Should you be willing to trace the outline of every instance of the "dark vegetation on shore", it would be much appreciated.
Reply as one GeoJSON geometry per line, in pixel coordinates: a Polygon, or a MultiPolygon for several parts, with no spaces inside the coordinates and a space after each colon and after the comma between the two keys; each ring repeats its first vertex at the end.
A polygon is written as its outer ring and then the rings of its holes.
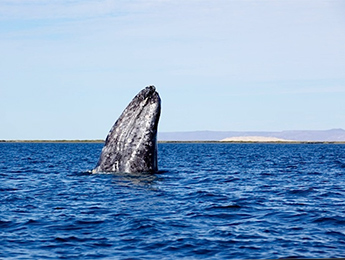
{"type": "MultiPolygon", "coordinates": [[[[260,143],[281,144],[345,144],[345,141],[263,141],[211,141],[158,141],[158,143],[174,143],[178,144],[179,143],[183,144],[184,143],[188,144],[197,143],[260,143]]],[[[0,140],[0,143],[104,143],[104,140],[0,140]]]]}
{"type": "Polygon", "coordinates": [[[104,140],[0,140],[0,142],[13,143],[104,143],[104,140]]]}

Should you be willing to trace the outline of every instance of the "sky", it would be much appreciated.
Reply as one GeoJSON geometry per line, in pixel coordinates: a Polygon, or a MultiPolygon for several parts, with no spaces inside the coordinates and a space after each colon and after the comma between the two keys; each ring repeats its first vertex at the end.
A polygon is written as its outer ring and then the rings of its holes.
{"type": "Polygon", "coordinates": [[[159,126],[159,132],[192,131],[261,131],[345,129],[345,0],[140,0],[0,0],[0,139],[104,139],[113,124],[133,97],[147,85],[155,85],[162,99],[162,111],[159,126]]]}

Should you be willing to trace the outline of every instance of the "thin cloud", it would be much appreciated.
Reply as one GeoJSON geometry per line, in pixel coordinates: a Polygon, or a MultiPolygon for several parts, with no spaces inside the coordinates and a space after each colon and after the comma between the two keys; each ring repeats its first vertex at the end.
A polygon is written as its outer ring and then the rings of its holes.
{"type": "Polygon", "coordinates": [[[126,10],[126,6],[125,1],[112,1],[108,0],[94,1],[95,0],[89,1],[86,0],[82,1],[36,1],[25,2],[21,1],[6,1],[0,3],[0,16],[4,19],[66,19],[87,18],[107,15],[116,12],[121,12],[126,10]]]}
{"type": "Polygon", "coordinates": [[[44,0],[34,0],[28,1],[13,0],[9,1],[0,1],[0,16],[2,20],[7,19],[67,19],[90,18],[111,15],[141,12],[157,5],[165,4],[171,2],[167,0],[135,1],[116,0],[118,1],[108,0],[66,0],[62,1],[56,0],[52,0],[48,1],[44,0]]]}
{"type": "Polygon", "coordinates": [[[317,87],[305,87],[297,89],[296,88],[282,92],[281,94],[322,94],[322,93],[326,94],[330,94],[345,93],[345,85],[343,86],[333,86],[327,87],[329,86],[317,87]]]}

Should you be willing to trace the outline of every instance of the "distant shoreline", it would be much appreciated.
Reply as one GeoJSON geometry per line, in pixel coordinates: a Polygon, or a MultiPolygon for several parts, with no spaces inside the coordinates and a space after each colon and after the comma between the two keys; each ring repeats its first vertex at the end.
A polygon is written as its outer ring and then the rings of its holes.
{"type": "Polygon", "coordinates": [[[104,143],[104,140],[0,140],[0,143],[104,143]]]}
{"type": "Polygon", "coordinates": [[[158,141],[158,143],[187,143],[185,144],[192,143],[207,143],[224,144],[222,143],[229,144],[242,144],[248,143],[248,144],[252,143],[263,144],[345,144],[345,141],[158,141]]]}
{"type": "Polygon", "coordinates": [[[244,144],[248,143],[248,144],[252,143],[263,144],[345,144],[345,141],[158,141],[158,143],[184,143],[188,144],[199,143],[203,143],[228,144],[244,144]]]}
{"type": "MultiPolygon", "coordinates": [[[[247,143],[270,144],[345,144],[345,141],[158,141],[158,143],[162,143],[162,144],[166,143],[179,144],[194,144],[192,143],[198,144],[202,143],[227,144],[243,144],[247,143]]],[[[0,143],[104,143],[104,140],[0,140],[0,143]]]]}

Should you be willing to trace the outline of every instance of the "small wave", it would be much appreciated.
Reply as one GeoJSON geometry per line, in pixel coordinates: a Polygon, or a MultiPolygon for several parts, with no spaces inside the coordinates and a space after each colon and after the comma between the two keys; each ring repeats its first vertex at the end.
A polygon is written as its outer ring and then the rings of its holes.
{"type": "Polygon", "coordinates": [[[321,217],[319,218],[315,218],[317,219],[313,220],[313,223],[325,224],[337,226],[341,226],[345,225],[345,219],[340,217],[321,217]]]}
{"type": "Polygon", "coordinates": [[[70,236],[66,237],[57,237],[53,240],[56,242],[83,242],[88,241],[91,239],[85,238],[80,238],[73,236],[70,236]]]}
{"type": "Polygon", "coordinates": [[[206,210],[238,210],[242,208],[240,205],[234,204],[231,204],[227,205],[212,205],[206,208],[206,210]]]}
{"type": "Polygon", "coordinates": [[[0,220],[0,228],[5,228],[3,229],[13,227],[15,224],[16,226],[16,223],[12,221],[4,221],[0,220]]]}
{"type": "Polygon", "coordinates": [[[314,188],[310,187],[311,188],[306,188],[296,189],[288,190],[288,193],[295,195],[306,195],[314,191],[314,188]]]}

